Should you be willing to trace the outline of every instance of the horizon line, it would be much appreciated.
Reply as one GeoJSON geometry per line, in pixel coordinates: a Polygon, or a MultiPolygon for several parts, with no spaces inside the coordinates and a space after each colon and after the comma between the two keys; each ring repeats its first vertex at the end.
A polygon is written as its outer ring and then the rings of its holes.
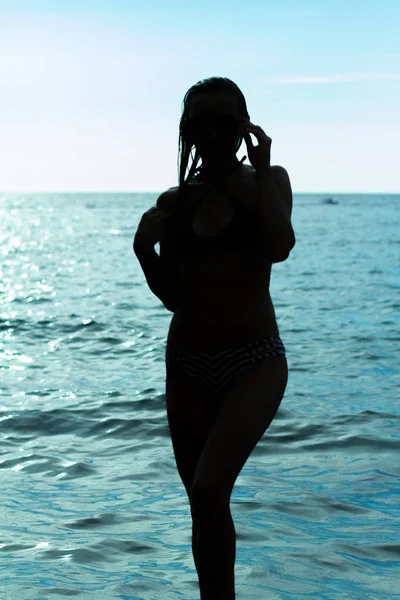
{"type": "MultiPolygon", "coordinates": [[[[157,191],[141,190],[98,190],[94,189],[92,190],[14,190],[0,191],[1,195],[7,196],[11,194],[161,194],[164,190],[157,191]]],[[[366,195],[376,195],[380,194],[391,195],[400,195],[400,191],[395,192],[393,191],[373,191],[375,192],[365,191],[350,192],[342,191],[296,191],[292,190],[293,195],[309,195],[313,194],[320,195],[357,195],[361,194],[366,195]]],[[[0,197],[0,201],[4,199],[0,197]]]]}

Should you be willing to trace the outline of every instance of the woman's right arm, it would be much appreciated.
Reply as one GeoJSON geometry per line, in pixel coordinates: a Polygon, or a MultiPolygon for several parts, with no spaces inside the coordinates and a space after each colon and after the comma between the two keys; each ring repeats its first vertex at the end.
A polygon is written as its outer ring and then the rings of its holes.
{"type": "Polygon", "coordinates": [[[168,310],[175,312],[177,305],[177,296],[176,291],[168,279],[168,275],[163,264],[161,257],[158,255],[154,248],[135,248],[134,250],[142,268],[148,285],[154,295],[156,295],[168,310]]]}
{"type": "MultiPolygon", "coordinates": [[[[157,296],[167,309],[172,312],[176,311],[178,303],[178,268],[174,260],[173,245],[167,229],[167,235],[161,236],[160,243],[160,255],[156,254],[153,241],[148,242],[139,236],[135,236],[133,247],[135,253],[143,270],[147,283],[153,294],[157,296]]],[[[168,213],[176,196],[172,189],[161,194],[157,201],[157,208],[168,213]]],[[[168,229],[168,223],[164,226],[168,229]]]]}

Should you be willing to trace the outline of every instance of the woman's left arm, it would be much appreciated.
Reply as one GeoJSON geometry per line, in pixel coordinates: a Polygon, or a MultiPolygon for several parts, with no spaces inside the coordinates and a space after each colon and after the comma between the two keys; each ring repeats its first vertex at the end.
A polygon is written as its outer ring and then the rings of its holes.
{"type": "Polygon", "coordinates": [[[270,250],[270,255],[272,262],[281,262],[287,259],[296,242],[293,228],[291,223],[292,205],[292,193],[289,176],[286,170],[280,166],[275,166],[261,169],[257,174],[257,178],[260,190],[259,211],[260,227],[266,240],[270,250]]]}
{"type": "Polygon", "coordinates": [[[248,120],[244,120],[241,126],[241,133],[245,139],[249,160],[257,173],[257,181],[260,192],[259,199],[258,214],[262,234],[265,239],[272,262],[281,262],[286,260],[295,244],[295,236],[291,222],[292,204],[292,193],[290,181],[287,171],[283,167],[270,165],[271,144],[272,140],[263,130],[260,126],[255,125],[248,120]],[[249,133],[254,135],[258,142],[258,146],[254,146],[249,133]]]}

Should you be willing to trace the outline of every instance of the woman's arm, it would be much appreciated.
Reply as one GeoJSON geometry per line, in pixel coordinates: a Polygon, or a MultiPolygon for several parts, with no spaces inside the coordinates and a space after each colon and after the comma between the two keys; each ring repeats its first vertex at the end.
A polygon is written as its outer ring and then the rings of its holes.
{"type": "Polygon", "coordinates": [[[260,189],[259,208],[258,212],[260,219],[260,226],[270,247],[270,254],[272,262],[281,262],[286,260],[296,241],[294,231],[291,223],[292,203],[292,192],[289,177],[286,170],[282,167],[278,166],[271,166],[260,170],[257,174],[258,185],[260,189]]]}
{"type": "MultiPolygon", "coordinates": [[[[168,310],[174,313],[177,307],[178,287],[177,269],[174,266],[172,256],[171,240],[167,229],[167,234],[162,236],[162,240],[159,241],[160,245],[160,256],[156,252],[153,244],[142,241],[140,242],[134,241],[133,249],[138,259],[144,273],[147,283],[153,294],[157,296],[168,310]]],[[[176,195],[174,191],[171,189],[160,195],[155,206],[165,212],[170,212],[172,202],[176,195]]]]}
{"type": "Polygon", "coordinates": [[[175,312],[177,305],[177,300],[174,287],[168,277],[168,273],[165,268],[162,258],[156,252],[154,248],[136,248],[134,250],[142,268],[148,285],[153,294],[158,297],[165,307],[172,312],[175,312]]]}

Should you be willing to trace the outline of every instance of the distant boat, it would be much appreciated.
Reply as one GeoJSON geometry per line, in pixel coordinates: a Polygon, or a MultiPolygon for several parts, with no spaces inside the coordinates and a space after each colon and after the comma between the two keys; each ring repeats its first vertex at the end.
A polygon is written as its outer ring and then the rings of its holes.
{"type": "Polygon", "coordinates": [[[339,201],[334,199],[331,197],[325,197],[327,198],[323,198],[322,201],[323,204],[339,204],[339,201]]]}

